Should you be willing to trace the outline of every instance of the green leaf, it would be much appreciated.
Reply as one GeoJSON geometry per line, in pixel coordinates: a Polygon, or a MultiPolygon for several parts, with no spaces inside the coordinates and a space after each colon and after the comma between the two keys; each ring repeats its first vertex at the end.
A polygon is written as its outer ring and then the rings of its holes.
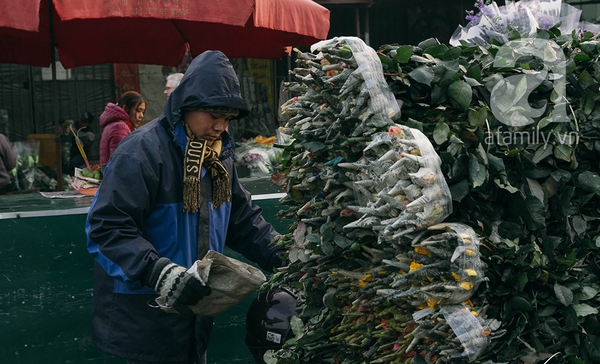
{"type": "Polygon", "coordinates": [[[523,272],[518,275],[516,287],[515,287],[518,292],[522,292],[528,282],[527,272],[523,272]]]}
{"type": "Polygon", "coordinates": [[[497,174],[506,171],[506,167],[505,167],[503,159],[492,154],[491,153],[487,153],[487,157],[489,162],[489,168],[492,173],[493,174],[497,174]]]}
{"type": "Polygon", "coordinates": [[[569,306],[573,301],[573,292],[568,288],[557,283],[555,283],[554,286],[554,291],[555,295],[559,302],[560,302],[565,306],[569,306]]]}
{"type": "Polygon", "coordinates": [[[334,231],[331,223],[329,223],[321,225],[320,230],[321,236],[323,241],[329,241],[333,239],[334,237],[334,231]]]}
{"type": "Polygon", "coordinates": [[[509,239],[511,240],[525,236],[522,229],[523,229],[522,225],[517,224],[512,222],[504,221],[498,226],[498,234],[503,238],[509,239]]]}
{"type": "Polygon", "coordinates": [[[313,153],[317,152],[326,148],[326,146],[324,143],[320,142],[309,142],[302,144],[302,147],[311,153],[313,153]]]}
{"type": "Polygon", "coordinates": [[[307,234],[305,238],[306,241],[309,242],[314,243],[318,243],[321,241],[321,237],[317,234],[313,233],[311,234],[307,234]]]}
{"type": "Polygon", "coordinates": [[[301,318],[295,315],[291,317],[290,322],[290,327],[296,338],[301,337],[303,334],[304,330],[304,326],[303,322],[301,318]]]}
{"type": "Polygon", "coordinates": [[[452,171],[451,178],[453,180],[461,180],[468,176],[469,172],[469,156],[463,154],[458,156],[454,163],[452,167],[452,171]]]}
{"type": "Polygon", "coordinates": [[[564,326],[563,330],[573,331],[577,331],[578,319],[576,313],[573,308],[572,306],[567,306],[564,311],[563,314],[563,318],[564,326]]]}
{"type": "Polygon", "coordinates": [[[595,297],[599,292],[596,288],[589,286],[585,286],[582,288],[582,292],[576,295],[577,299],[577,300],[582,301],[591,299],[595,297]]]}
{"type": "Polygon", "coordinates": [[[530,311],[534,308],[533,307],[529,301],[522,297],[518,296],[513,296],[509,301],[510,306],[516,311],[518,312],[523,311],[530,311]]]}
{"type": "Polygon", "coordinates": [[[432,38],[429,38],[420,42],[417,46],[423,50],[429,47],[438,45],[440,44],[438,40],[436,38],[430,37],[432,38]]]}
{"type": "Polygon", "coordinates": [[[466,82],[460,81],[456,81],[449,86],[448,93],[449,97],[457,103],[461,110],[466,111],[469,107],[471,103],[473,95],[472,88],[466,82]]]}
{"type": "Polygon", "coordinates": [[[586,70],[583,70],[580,74],[578,78],[578,81],[582,88],[585,90],[589,87],[595,84],[594,80],[590,73],[586,70]]]}
{"type": "Polygon", "coordinates": [[[409,62],[410,59],[413,54],[413,47],[409,45],[404,45],[399,47],[396,51],[396,57],[395,57],[398,63],[405,63],[409,62]]]}
{"type": "Polygon", "coordinates": [[[263,361],[264,359],[265,364],[277,364],[278,360],[276,356],[275,355],[274,350],[270,349],[272,350],[267,350],[263,356],[263,361]]]}
{"type": "Polygon", "coordinates": [[[600,195],[600,177],[595,173],[588,171],[586,171],[579,174],[577,179],[580,187],[589,192],[596,193],[594,194],[600,195]]]}
{"type": "Polygon", "coordinates": [[[443,58],[445,54],[448,50],[448,46],[444,44],[440,44],[436,45],[430,46],[424,49],[423,53],[425,54],[429,54],[434,57],[439,59],[443,58]]]}
{"type": "Polygon", "coordinates": [[[513,194],[509,196],[508,205],[513,214],[517,216],[521,216],[525,221],[529,230],[537,230],[545,226],[545,208],[543,203],[535,196],[529,195],[524,199],[518,194],[513,194]]]}
{"type": "Polygon", "coordinates": [[[467,180],[463,180],[455,184],[449,186],[449,187],[451,194],[453,200],[456,201],[460,202],[464,197],[468,195],[470,189],[469,184],[467,180]]]}
{"type": "Polygon", "coordinates": [[[430,86],[434,78],[434,70],[430,67],[426,65],[423,65],[419,67],[408,73],[408,76],[418,83],[424,84],[430,86]]]}
{"type": "Polygon", "coordinates": [[[527,178],[526,179],[527,185],[531,194],[539,199],[540,201],[545,202],[545,194],[543,189],[539,182],[538,183],[535,179],[527,178]]]}
{"type": "Polygon", "coordinates": [[[597,315],[599,312],[597,308],[584,303],[579,303],[581,304],[573,304],[573,307],[575,311],[579,317],[584,317],[590,315],[597,315]]]}
{"type": "Polygon", "coordinates": [[[540,325],[540,333],[545,337],[552,340],[559,340],[562,335],[562,330],[561,326],[557,320],[549,316],[544,323],[540,325]]]}
{"type": "Polygon", "coordinates": [[[586,62],[590,60],[590,58],[587,54],[583,53],[577,53],[579,54],[575,55],[574,60],[577,62],[586,62]]]}
{"type": "Polygon", "coordinates": [[[590,334],[584,336],[583,346],[589,358],[595,362],[600,362],[600,337],[590,334]]]}
{"type": "Polygon", "coordinates": [[[448,49],[448,51],[444,54],[443,59],[446,60],[453,60],[457,59],[461,56],[462,52],[462,49],[459,47],[452,47],[448,49]]]}
{"type": "Polygon", "coordinates": [[[576,234],[580,236],[584,236],[585,235],[588,228],[587,222],[579,215],[576,215],[571,218],[571,224],[576,234]]]}
{"type": "Polygon", "coordinates": [[[554,156],[558,159],[560,159],[567,162],[570,162],[571,158],[572,151],[572,147],[568,145],[560,144],[562,145],[557,145],[554,149],[554,156]]]}
{"type": "Polygon", "coordinates": [[[467,72],[467,76],[477,80],[477,81],[482,82],[482,78],[481,69],[479,65],[474,65],[469,68],[467,72]]]}
{"type": "Polygon", "coordinates": [[[336,234],[333,239],[335,244],[339,246],[340,248],[345,249],[352,245],[353,241],[352,240],[347,238],[342,235],[338,234],[336,234]]]}
{"type": "Polygon", "coordinates": [[[433,138],[435,142],[439,145],[440,145],[447,141],[449,137],[450,131],[450,130],[449,126],[445,123],[441,121],[437,123],[433,133],[433,138]]]}
{"type": "Polygon", "coordinates": [[[553,146],[551,145],[540,145],[536,150],[532,159],[532,161],[536,164],[537,164],[544,159],[549,156],[553,154],[553,146]]]}
{"type": "Polygon", "coordinates": [[[557,310],[557,306],[553,305],[544,305],[537,312],[539,317],[544,317],[553,315],[556,311],[557,310]]]}
{"type": "Polygon", "coordinates": [[[395,63],[394,61],[382,54],[378,53],[379,60],[381,61],[382,65],[384,65],[384,69],[389,69],[394,67],[395,63]]]}

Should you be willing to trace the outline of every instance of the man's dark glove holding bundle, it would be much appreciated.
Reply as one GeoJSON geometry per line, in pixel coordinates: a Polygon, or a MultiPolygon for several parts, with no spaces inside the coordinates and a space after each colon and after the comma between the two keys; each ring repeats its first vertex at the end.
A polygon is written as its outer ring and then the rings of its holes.
{"type": "Polygon", "coordinates": [[[187,272],[186,268],[174,263],[167,258],[163,257],[151,263],[147,270],[143,280],[149,287],[154,288],[159,295],[163,297],[165,304],[180,313],[191,316],[193,313],[190,307],[196,305],[199,300],[211,294],[211,288],[205,285],[198,279],[191,274],[187,272]]]}

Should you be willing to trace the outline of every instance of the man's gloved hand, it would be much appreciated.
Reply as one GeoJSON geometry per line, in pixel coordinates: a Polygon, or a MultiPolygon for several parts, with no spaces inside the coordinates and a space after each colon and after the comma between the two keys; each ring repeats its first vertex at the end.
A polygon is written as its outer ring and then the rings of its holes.
{"type": "Polygon", "coordinates": [[[155,289],[157,293],[163,297],[166,305],[171,307],[180,313],[188,315],[194,315],[189,306],[193,306],[202,298],[209,295],[211,291],[210,287],[202,284],[202,282],[192,275],[186,272],[186,268],[174,263],[169,258],[159,258],[149,269],[146,281],[147,285],[155,289]]]}

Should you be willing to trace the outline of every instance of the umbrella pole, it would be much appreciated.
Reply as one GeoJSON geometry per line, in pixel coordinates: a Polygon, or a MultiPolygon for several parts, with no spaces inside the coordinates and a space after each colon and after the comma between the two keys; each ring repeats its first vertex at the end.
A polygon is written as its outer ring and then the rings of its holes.
{"type": "Polygon", "coordinates": [[[53,30],[53,15],[54,9],[52,0],[48,0],[49,6],[49,21],[51,49],[51,65],[52,77],[51,86],[52,100],[53,116],[55,128],[56,169],[57,173],[57,191],[63,191],[62,162],[62,152],[60,136],[60,131],[57,88],[56,69],[55,40],[53,30]]]}

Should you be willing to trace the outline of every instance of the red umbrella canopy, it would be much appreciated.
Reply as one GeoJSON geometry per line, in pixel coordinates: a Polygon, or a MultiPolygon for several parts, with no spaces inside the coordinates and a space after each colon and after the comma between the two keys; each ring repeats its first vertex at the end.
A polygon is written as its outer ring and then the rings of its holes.
{"type": "Polygon", "coordinates": [[[0,6],[0,28],[13,28],[18,30],[33,31],[37,31],[39,24],[39,17],[36,15],[40,5],[39,1],[26,1],[22,2],[10,1],[1,1],[0,6]]]}
{"type": "Polygon", "coordinates": [[[0,63],[12,63],[46,67],[50,65],[52,44],[56,45],[61,62],[65,68],[104,63],[131,63],[169,65],[175,66],[180,63],[188,45],[194,56],[208,49],[219,49],[230,57],[262,58],[281,59],[284,46],[306,46],[326,38],[329,28],[329,10],[309,0],[155,0],[19,0],[0,0],[0,37],[0,63]]]}
{"type": "Polygon", "coordinates": [[[196,55],[208,49],[218,49],[224,52],[228,57],[249,58],[280,59],[283,54],[283,48],[290,46],[309,46],[319,41],[327,38],[330,25],[330,15],[329,10],[311,0],[255,0],[255,7],[251,17],[242,30],[235,26],[219,25],[213,26],[214,35],[208,38],[196,37],[190,39],[192,53],[196,55]]]}

